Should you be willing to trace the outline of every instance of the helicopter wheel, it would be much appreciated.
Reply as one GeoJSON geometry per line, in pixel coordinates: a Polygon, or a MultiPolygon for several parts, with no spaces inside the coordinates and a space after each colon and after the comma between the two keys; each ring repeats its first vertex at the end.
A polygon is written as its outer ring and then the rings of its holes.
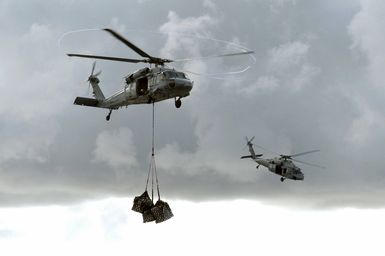
{"type": "Polygon", "coordinates": [[[283,177],[281,177],[280,180],[282,182],[286,179],[283,177]]]}
{"type": "Polygon", "coordinates": [[[148,102],[148,104],[155,103],[155,99],[153,97],[149,96],[147,104],[148,102]]]}
{"type": "Polygon", "coordinates": [[[109,121],[111,116],[112,110],[111,108],[107,116],[106,117],[106,121],[109,121]]]}
{"type": "Polygon", "coordinates": [[[175,100],[175,106],[176,108],[180,108],[182,104],[181,99],[179,98],[175,100]]]}

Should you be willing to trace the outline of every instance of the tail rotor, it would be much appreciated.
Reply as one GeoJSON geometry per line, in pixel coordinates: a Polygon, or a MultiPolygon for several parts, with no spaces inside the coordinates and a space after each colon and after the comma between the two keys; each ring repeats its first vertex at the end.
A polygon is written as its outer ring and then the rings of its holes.
{"type": "Polygon", "coordinates": [[[101,73],[102,71],[101,70],[99,71],[95,74],[94,73],[96,65],[96,61],[94,61],[92,67],[91,73],[90,76],[89,76],[87,81],[91,83],[94,82],[98,83],[99,81],[99,79],[97,78],[101,73]]]}
{"type": "MultiPolygon", "coordinates": [[[[97,84],[101,81],[98,78],[98,77],[102,72],[101,70],[97,72],[94,75],[96,65],[96,61],[94,61],[92,65],[92,67],[90,75],[88,78],[86,82],[88,82],[88,90],[89,92],[93,83],[96,84],[97,84]]],[[[95,92],[94,93],[95,95],[95,92]]]]}
{"type": "Polygon", "coordinates": [[[252,141],[254,140],[255,136],[254,136],[249,140],[247,136],[245,136],[246,144],[247,145],[243,148],[245,149],[249,146],[253,146],[252,141]]]}
{"type": "Polygon", "coordinates": [[[256,155],[253,148],[253,144],[252,141],[254,140],[255,136],[254,136],[250,139],[246,136],[245,138],[246,142],[246,146],[244,148],[245,150],[248,146],[250,154],[250,155],[240,157],[242,158],[240,159],[249,158],[254,159],[254,160],[264,155],[262,154],[260,154],[256,155]]]}

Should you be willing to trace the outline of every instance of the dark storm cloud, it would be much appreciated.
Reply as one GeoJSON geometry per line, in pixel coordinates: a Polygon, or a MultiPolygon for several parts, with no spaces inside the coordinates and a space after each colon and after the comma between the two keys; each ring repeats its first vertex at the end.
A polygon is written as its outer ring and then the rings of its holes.
{"type": "MultiPolygon", "coordinates": [[[[223,39],[244,45],[256,52],[257,61],[251,70],[231,78],[218,80],[192,75],[195,85],[191,96],[183,100],[183,108],[176,110],[172,101],[157,104],[157,161],[162,191],[165,197],[195,200],[219,200],[231,198],[253,198],[275,203],[311,207],[383,207],[384,178],[381,152],[384,152],[384,91],[380,84],[383,74],[379,71],[385,55],[383,40],[383,27],[378,25],[385,10],[381,2],[309,1],[203,1],[199,4],[180,1],[114,1],[106,3],[59,1],[35,1],[24,2],[1,1],[1,26],[3,30],[0,65],[1,109],[0,204],[8,205],[70,202],[113,195],[137,195],[144,189],[150,145],[151,106],[132,106],[113,113],[111,122],[104,121],[105,110],[72,106],[73,97],[87,94],[86,80],[92,61],[69,59],[57,45],[61,35],[71,30],[100,27],[113,27],[155,55],[166,54],[170,57],[187,57],[211,52],[216,45],[206,37],[223,39]],[[259,169],[250,161],[240,161],[245,135],[256,136],[255,142],[277,152],[290,153],[319,148],[321,152],[302,159],[327,166],[325,171],[303,166],[306,181],[281,183],[278,177],[259,169]],[[158,34],[134,33],[132,29],[155,30],[172,33],[168,37],[158,34]],[[181,37],[179,33],[189,33],[196,37],[181,37]],[[156,36],[162,40],[147,40],[156,36]]],[[[106,95],[119,89],[126,74],[139,67],[99,61],[96,67],[103,70],[100,80],[106,95]]],[[[79,40],[79,49],[114,52],[123,55],[132,53],[101,32],[94,40],[79,40]]],[[[231,61],[217,60],[213,62],[198,61],[185,65],[184,69],[210,73],[230,69],[231,61]]],[[[73,35],[70,39],[74,42],[83,35],[73,35]]]]}

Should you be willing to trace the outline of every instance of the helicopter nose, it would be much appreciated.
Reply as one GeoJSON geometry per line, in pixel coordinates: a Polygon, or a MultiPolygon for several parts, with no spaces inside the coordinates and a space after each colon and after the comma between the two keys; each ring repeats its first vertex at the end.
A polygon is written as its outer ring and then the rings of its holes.
{"type": "Polygon", "coordinates": [[[300,180],[304,180],[304,174],[303,173],[299,173],[297,176],[297,179],[300,180]]]}
{"type": "Polygon", "coordinates": [[[190,92],[193,86],[193,83],[190,81],[176,81],[175,84],[175,88],[177,88],[177,89],[190,92]]]}

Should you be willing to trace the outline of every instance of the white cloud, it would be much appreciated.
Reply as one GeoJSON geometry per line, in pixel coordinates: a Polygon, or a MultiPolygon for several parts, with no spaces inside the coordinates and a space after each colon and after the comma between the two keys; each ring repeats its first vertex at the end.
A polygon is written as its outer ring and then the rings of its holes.
{"type": "Polygon", "coordinates": [[[371,1],[361,0],[361,10],[355,15],[348,28],[353,40],[352,48],[361,50],[366,55],[368,62],[368,72],[372,82],[378,86],[384,87],[385,75],[384,77],[385,57],[385,2],[381,0],[375,0],[371,1]]]}
{"type": "Polygon", "coordinates": [[[0,88],[1,92],[0,97],[2,104],[0,111],[0,117],[6,123],[2,124],[4,128],[1,132],[2,142],[0,146],[0,161],[15,160],[23,160],[36,161],[42,163],[48,160],[51,148],[59,131],[60,127],[55,119],[56,115],[62,111],[69,101],[70,89],[75,85],[70,82],[72,77],[68,74],[69,66],[57,57],[61,54],[57,48],[57,32],[50,26],[37,23],[33,23],[19,35],[10,34],[2,39],[0,51],[3,57],[0,61],[0,66],[3,67],[0,76],[0,88]]]}
{"type": "Polygon", "coordinates": [[[301,41],[295,41],[291,42],[285,43],[269,50],[269,72],[280,80],[276,83],[295,93],[311,83],[321,71],[320,68],[315,66],[309,62],[308,55],[310,47],[309,43],[305,43],[301,41]]]}
{"type": "Polygon", "coordinates": [[[107,131],[101,132],[96,139],[96,147],[94,151],[94,161],[104,162],[114,168],[125,168],[129,169],[138,167],[138,163],[136,159],[136,150],[134,142],[134,136],[131,130],[127,128],[120,128],[111,132],[107,131]]]}
{"type": "Polygon", "coordinates": [[[23,120],[33,120],[51,117],[64,108],[71,89],[76,85],[70,82],[72,77],[69,74],[69,64],[58,58],[61,54],[58,50],[57,46],[58,33],[48,25],[37,24],[33,23],[23,35],[19,36],[14,36],[5,38],[1,51],[4,57],[0,62],[0,66],[4,66],[5,70],[2,77],[3,83],[0,84],[0,89],[3,93],[0,95],[0,99],[4,104],[0,110],[0,114],[6,115],[10,114],[15,118],[19,118],[23,120]]]}
{"type": "Polygon", "coordinates": [[[196,161],[194,154],[190,153],[181,153],[178,144],[169,144],[157,152],[157,166],[173,174],[181,171],[192,174],[197,172],[190,173],[191,169],[196,170],[200,170],[203,168],[199,168],[200,163],[196,161]],[[194,165],[194,167],[186,169],[186,165],[194,165]]]}
{"type": "Polygon", "coordinates": [[[244,85],[239,91],[240,94],[247,97],[252,97],[258,94],[261,94],[275,91],[279,86],[279,82],[277,78],[272,76],[262,76],[257,79],[253,84],[248,85],[244,85]]]}
{"type": "Polygon", "coordinates": [[[216,24],[217,22],[212,16],[206,15],[196,17],[180,18],[175,12],[171,11],[168,14],[168,21],[159,28],[160,32],[168,34],[167,41],[164,47],[162,48],[161,53],[162,56],[172,56],[177,51],[183,50],[187,56],[200,56],[199,49],[198,41],[194,40],[194,38],[190,37],[182,36],[185,34],[196,36],[204,37],[209,35],[208,28],[216,24]]]}
{"type": "MultiPolygon", "coordinates": [[[[109,27],[114,29],[115,30],[119,33],[123,33],[125,31],[126,27],[126,25],[120,22],[118,18],[114,17],[113,19],[112,17],[109,27]]],[[[147,1],[151,1],[149,0],[139,0],[144,2],[147,1]]]]}
{"type": "Polygon", "coordinates": [[[303,88],[307,85],[311,85],[312,81],[320,74],[321,70],[321,69],[308,63],[304,63],[301,67],[297,75],[293,77],[292,84],[292,88],[295,92],[303,88]]]}
{"type": "Polygon", "coordinates": [[[355,97],[356,105],[360,111],[359,116],[353,120],[347,133],[345,137],[345,140],[350,143],[351,146],[357,148],[368,145],[374,140],[381,139],[376,136],[385,130],[385,119],[384,114],[373,109],[370,106],[363,97],[355,97]]]}
{"type": "Polygon", "coordinates": [[[299,41],[295,41],[286,43],[274,48],[269,51],[270,58],[269,62],[272,69],[284,69],[299,65],[305,60],[308,53],[310,47],[309,44],[299,41]]]}
{"type": "Polygon", "coordinates": [[[152,0],[138,0],[136,1],[140,4],[144,4],[149,2],[152,0]]]}
{"type": "MultiPolygon", "coordinates": [[[[182,58],[191,57],[196,58],[202,56],[201,52],[210,37],[210,30],[219,22],[211,16],[205,15],[194,17],[180,18],[174,11],[169,11],[168,16],[168,21],[160,26],[159,31],[167,35],[167,39],[165,44],[161,50],[161,56],[168,56],[172,58],[176,56],[182,56],[182,58]],[[201,41],[202,38],[206,40],[201,41]]],[[[200,74],[207,74],[208,70],[208,66],[207,63],[199,59],[183,63],[182,70],[189,71],[200,74]]],[[[199,76],[194,76],[195,83],[204,84],[205,77],[199,76]]],[[[195,92],[203,88],[202,87],[194,88],[194,92],[195,92]]]]}
{"type": "Polygon", "coordinates": [[[209,8],[207,9],[214,10],[215,12],[216,8],[216,5],[213,0],[203,0],[203,6],[209,8]]]}
{"type": "Polygon", "coordinates": [[[175,216],[166,222],[158,224],[150,223],[143,224],[140,214],[129,210],[132,198],[110,198],[103,200],[87,202],[65,207],[56,206],[42,207],[5,208],[0,212],[0,230],[6,230],[14,235],[6,238],[0,237],[3,255],[18,256],[30,254],[37,254],[43,256],[55,254],[56,255],[133,255],[144,254],[155,255],[160,253],[170,255],[200,255],[204,254],[221,255],[256,255],[309,255],[309,251],[314,255],[344,254],[353,256],[366,254],[373,255],[383,255],[382,234],[385,225],[382,221],[384,210],[367,210],[345,209],[326,211],[316,211],[294,210],[266,205],[256,201],[241,200],[217,202],[197,203],[182,201],[168,201],[175,216]],[[281,238],[277,247],[277,240],[270,238],[279,236],[281,238]],[[320,241],[329,246],[319,246],[320,241]],[[192,241],[198,246],[191,246],[192,241]]]}
{"type": "Polygon", "coordinates": [[[2,143],[0,145],[0,162],[11,160],[27,160],[41,162],[46,162],[50,155],[51,147],[59,130],[58,126],[53,122],[49,121],[44,123],[34,122],[16,124],[14,125],[28,126],[28,129],[21,129],[13,130],[11,134],[3,133],[2,143]]]}
{"type": "MultiPolygon", "coordinates": [[[[245,161],[238,161],[237,152],[241,153],[237,146],[234,150],[229,150],[220,152],[219,148],[223,148],[225,143],[233,140],[231,139],[227,139],[221,140],[220,135],[220,127],[224,124],[216,120],[209,122],[205,118],[199,119],[199,126],[197,127],[197,131],[199,140],[198,142],[199,146],[195,152],[183,152],[178,144],[168,144],[157,151],[157,166],[163,171],[173,175],[180,174],[188,176],[199,176],[208,174],[221,175],[229,178],[234,181],[248,181],[256,177],[254,172],[239,172],[242,168],[247,167],[253,168],[253,164],[248,163],[245,161]]],[[[243,145],[239,145],[240,150],[243,145]]]]}
{"type": "Polygon", "coordinates": [[[296,5],[297,1],[298,0],[269,0],[270,4],[270,10],[273,12],[278,12],[284,7],[288,5],[296,5]]]}

